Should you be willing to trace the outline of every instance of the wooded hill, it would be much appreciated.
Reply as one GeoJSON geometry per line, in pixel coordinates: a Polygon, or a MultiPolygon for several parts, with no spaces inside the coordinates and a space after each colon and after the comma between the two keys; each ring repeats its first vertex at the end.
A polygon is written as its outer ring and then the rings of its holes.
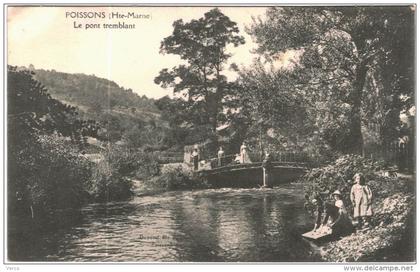
{"type": "MultiPolygon", "coordinates": [[[[155,105],[155,100],[137,94],[131,89],[126,89],[113,81],[92,75],[63,73],[53,70],[35,69],[32,65],[28,68],[35,73],[34,78],[44,85],[53,98],[57,99],[66,104],[76,107],[82,119],[90,119],[98,121],[102,128],[100,135],[101,140],[117,141],[124,140],[125,142],[136,141],[133,145],[137,147],[147,143],[141,143],[136,139],[141,137],[141,132],[146,128],[164,127],[164,125],[160,120],[160,111],[155,105]]],[[[23,66],[19,69],[26,69],[23,66]]]]}

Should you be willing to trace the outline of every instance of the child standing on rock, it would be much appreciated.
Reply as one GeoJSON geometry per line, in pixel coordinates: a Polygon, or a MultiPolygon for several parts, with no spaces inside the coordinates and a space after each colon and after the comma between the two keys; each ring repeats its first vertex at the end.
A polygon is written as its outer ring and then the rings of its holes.
{"type": "Polygon", "coordinates": [[[369,226],[371,216],[373,215],[372,208],[372,193],[369,187],[365,183],[365,179],[361,173],[356,173],[353,178],[355,183],[352,187],[350,194],[350,198],[353,205],[354,211],[354,217],[358,222],[358,228],[367,227],[369,226]]]}

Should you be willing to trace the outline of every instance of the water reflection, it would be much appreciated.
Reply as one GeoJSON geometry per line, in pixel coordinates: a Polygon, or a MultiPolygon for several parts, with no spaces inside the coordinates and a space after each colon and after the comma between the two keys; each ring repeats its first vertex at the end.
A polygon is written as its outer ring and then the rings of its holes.
{"type": "Polygon", "coordinates": [[[248,189],[216,189],[181,192],[170,192],[154,196],[135,197],[132,201],[90,205],[83,209],[83,220],[76,226],[43,240],[36,250],[37,254],[22,257],[26,259],[40,261],[98,261],[169,262],[173,261],[182,262],[186,261],[205,262],[246,261],[250,262],[273,261],[313,261],[317,260],[309,245],[301,239],[300,234],[311,226],[311,220],[303,209],[303,199],[300,188],[295,185],[286,185],[270,190],[248,189]]]}

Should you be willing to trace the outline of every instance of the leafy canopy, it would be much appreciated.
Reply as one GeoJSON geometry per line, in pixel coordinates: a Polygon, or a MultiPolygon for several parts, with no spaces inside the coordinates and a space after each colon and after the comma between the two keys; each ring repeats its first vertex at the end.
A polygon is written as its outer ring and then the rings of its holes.
{"type": "Polygon", "coordinates": [[[223,75],[224,67],[231,55],[227,50],[228,45],[238,46],[244,43],[244,38],[238,34],[239,30],[235,22],[233,22],[218,9],[216,8],[204,14],[204,17],[188,22],[183,22],[183,20],[178,20],[173,23],[173,33],[162,41],[160,49],[161,53],[174,54],[179,56],[185,63],[171,69],[164,68],[155,79],[155,83],[160,85],[165,88],[169,87],[173,88],[174,93],[182,94],[187,101],[183,108],[184,112],[191,115],[202,116],[197,120],[192,121],[197,125],[210,124],[214,132],[218,122],[224,120],[223,105],[234,87],[233,83],[227,81],[226,75],[223,75]]]}
{"type": "MultiPolygon", "coordinates": [[[[267,10],[265,20],[257,19],[247,30],[255,39],[259,46],[257,51],[271,61],[276,61],[280,53],[297,50],[302,52],[299,64],[296,68],[296,87],[305,92],[306,100],[314,105],[312,113],[323,135],[333,147],[346,153],[360,153],[363,145],[362,128],[363,121],[371,119],[372,115],[385,116],[385,118],[373,118],[387,120],[381,129],[383,134],[395,134],[395,125],[398,121],[398,112],[410,106],[397,103],[401,96],[412,97],[414,93],[413,74],[413,40],[414,12],[410,6],[395,7],[275,7],[267,10]],[[373,79],[384,82],[383,86],[369,86],[373,79]],[[381,92],[381,95],[369,95],[370,91],[381,92]],[[373,106],[380,111],[374,112],[367,110],[373,106]],[[365,103],[368,97],[370,103],[365,103]]],[[[312,104],[307,103],[310,110],[312,104]]]]}

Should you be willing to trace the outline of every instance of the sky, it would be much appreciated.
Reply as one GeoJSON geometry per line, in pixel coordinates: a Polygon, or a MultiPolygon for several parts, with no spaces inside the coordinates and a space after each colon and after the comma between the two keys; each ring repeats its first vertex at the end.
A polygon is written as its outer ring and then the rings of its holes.
{"type": "MultiPolygon", "coordinates": [[[[154,79],[162,68],[171,68],[182,63],[178,56],[168,54],[164,55],[159,53],[160,43],[166,37],[172,34],[172,23],[176,20],[181,19],[185,22],[202,17],[212,7],[8,7],[7,14],[7,39],[8,64],[27,67],[31,64],[38,68],[70,73],[82,73],[96,76],[114,81],[119,85],[125,88],[130,88],[140,95],[155,98],[173,94],[170,89],[164,89],[154,83],[154,79]],[[104,29],[103,24],[118,24],[118,22],[135,25],[135,29],[104,29]],[[85,15],[81,12],[104,12],[107,18],[73,18],[78,13],[79,17],[85,15]],[[138,15],[142,18],[108,18],[113,13],[126,14],[130,12],[138,15]],[[99,24],[100,28],[93,28],[85,29],[87,24],[99,24]],[[82,28],[74,28],[81,24],[82,28]]],[[[264,7],[221,7],[220,10],[239,26],[240,32],[246,39],[246,44],[236,48],[229,48],[233,56],[230,60],[241,66],[246,66],[250,64],[255,56],[251,52],[256,46],[252,39],[244,30],[246,25],[250,25],[253,17],[263,16],[265,11],[264,7]]],[[[233,79],[233,73],[227,76],[233,79]]]]}

